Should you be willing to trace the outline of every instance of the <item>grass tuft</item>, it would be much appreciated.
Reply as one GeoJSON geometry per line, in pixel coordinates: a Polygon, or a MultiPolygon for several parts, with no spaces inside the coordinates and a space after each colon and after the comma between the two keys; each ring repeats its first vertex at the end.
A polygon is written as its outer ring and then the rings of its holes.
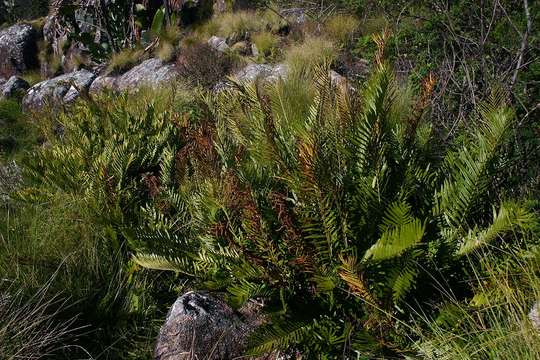
{"type": "Polygon", "coordinates": [[[144,55],[144,51],[140,49],[132,49],[128,48],[120,51],[112,55],[107,68],[107,72],[111,74],[115,74],[122,73],[130,69],[136,65],[142,60],[144,55]]]}

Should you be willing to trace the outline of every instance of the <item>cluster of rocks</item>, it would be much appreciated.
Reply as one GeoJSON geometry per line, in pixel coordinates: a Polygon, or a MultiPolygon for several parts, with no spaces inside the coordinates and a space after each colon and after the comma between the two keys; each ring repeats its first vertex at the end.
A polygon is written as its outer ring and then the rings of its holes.
{"type": "MultiPolygon", "coordinates": [[[[15,75],[7,79],[0,78],[0,98],[6,98],[23,95],[23,111],[36,111],[48,106],[55,107],[71,103],[83,94],[94,95],[106,90],[121,92],[135,92],[142,87],[156,87],[173,82],[179,76],[174,65],[165,63],[157,58],[153,58],[144,61],[123,74],[114,76],[89,70],[78,70],[45,80],[30,87],[24,79],[15,75]]],[[[30,25],[19,24],[0,31],[0,49],[6,49],[0,52],[0,64],[10,64],[12,72],[19,74],[29,69],[36,67],[37,61],[37,33],[30,25]]],[[[287,66],[283,64],[272,65],[254,63],[246,66],[231,76],[239,83],[246,83],[260,79],[271,82],[286,78],[288,71],[287,66]]],[[[289,9],[284,14],[292,24],[305,22],[305,15],[301,9],[289,9]]],[[[225,52],[231,48],[225,39],[214,36],[207,41],[210,46],[220,52],[225,52]]],[[[330,77],[335,85],[346,86],[348,80],[332,70],[330,77]]],[[[226,79],[215,86],[215,90],[219,91],[227,87],[229,83],[226,79]]]]}
{"type": "Polygon", "coordinates": [[[106,90],[113,91],[136,91],[142,87],[146,86],[155,88],[161,85],[175,80],[178,74],[174,69],[173,65],[167,64],[158,59],[149,59],[136,66],[124,74],[118,76],[100,75],[88,70],[79,70],[40,82],[28,89],[26,94],[23,99],[23,110],[28,111],[34,111],[42,109],[45,106],[57,106],[71,103],[83,94],[89,94],[94,95],[106,90]]]}

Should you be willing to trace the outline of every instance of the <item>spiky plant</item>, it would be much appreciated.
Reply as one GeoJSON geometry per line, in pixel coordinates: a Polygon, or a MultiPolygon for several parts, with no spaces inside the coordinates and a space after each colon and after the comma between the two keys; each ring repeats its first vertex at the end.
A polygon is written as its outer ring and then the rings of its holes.
{"type": "Polygon", "coordinates": [[[239,85],[207,100],[208,110],[217,121],[209,158],[216,158],[219,173],[185,180],[170,191],[167,201],[144,209],[149,219],[145,228],[138,231],[140,251],[134,259],[145,267],[178,271],[207,288],[227,290],[231,304],[239,306],[251,298],[260,297],[266,300],[273,321],[253,337],[252,354],[264,353],[277,348],[297,347],[308,357],[323,353],[335,356],[380,352],[393,354],[406,351],[407,320],[412,307],[429,312],[436,300],[435,289],[443,282],[463,298],[469,292],[460,282],[468,270],[468,257],[498,241],[504,243],[506,233],[527,231],[535,219],[519,203],[499,200],[493,182],[498,170],[501,147],[508,139],[514,113],[504,104],[503,95],[496,95],[479,108],[475,117],[477,129],[458,144],[441,144],[424,115],[434,81],[430,76],[424,83],[421,96],[415,97],[397,85],[389,65],[380,56],[371,78],[359,95],[347,89],[333,86],[326,67],[321,67],[314,78],[302,76],[301,72],[275,84],[239,85]]]}

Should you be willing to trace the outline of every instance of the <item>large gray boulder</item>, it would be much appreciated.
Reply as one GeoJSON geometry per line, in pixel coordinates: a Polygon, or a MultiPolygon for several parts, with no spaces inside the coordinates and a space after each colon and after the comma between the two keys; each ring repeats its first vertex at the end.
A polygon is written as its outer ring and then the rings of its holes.
{"type": "MultiPolygon", "coordinates": [[[[274,83],[282,79],[286,79],[288,73],[288,69],[287,65],[283,64],[269,65],[271,64],[249,64],[232,75],[230,79],[240,84],[246,84],[259,81],[270,83],[274,83]]],[[[217,93],[231,87],[231,81],[221,81],[212,89],[217,93]]]]}
{"type": "Polygon", "coordinates": [[[280,15],[286,18],[291,24],[296,25],[301,25],[305,23],[307,19],[307,17],[306,10],[302,8],[290,8],[288,9],[284,9],[280,11],[280,15]]]}
{"type": "Polygon", "coordinates": [[[98,94],[106,90],[120,92],[126,91],[131,93],[135,93],[142,87],[157,88],[161,86],[170,84],[177,79],[178,73],[173,65],[167,64],[157,58],[153,58],[145,61],[119,76],[101,75],[96,78],[90,87],[89,93],[92,95],[98,94]]]}
{"type": "Polygon", "coordinates": [[[35,29],[31,26],[27,24],[17,24],[0,31],[0,67],[6,69],[13,74],[20,73],[26,70],[38,67],[38,61],[37,56],[38,52],[37,45],[37,39],[38,35],[35,29]]]}
{"type": "Polygon", "coordinates": [[[154,360],[221,359],[232,359],[242,356],[247,344],[247,339],[256,327],[261,325],[262,319],[258,311],[251,310],[237,313],[223,301],[203,293],[193,292],[188,292],[177,299],[168,314],[165,323],[161,328],[156,345],[154,355],[154,360]]]}
{"type": "Polygon", "coordinates": [[[105,91],[112,91],[116,90],[116,82],[117,78],[113,76],[104,75],[100,75],[94,80],[90,87],[89,92],[90,95],[96,95],[101,93],[105,91]]]}
{"type": "Polygon", "coordinates": [[[16,76],[12,76],[12,77],[3,83],[0,83],[0,98],[10,98],[18,95],[19,94],[23,94],[30,87],[27,81],[21,78],[16,76]]]}
{"type": "Polygon", "coordinates": [[[86,92],[94,80],[97,75],[87,70],[81,70],[66,74],[38,83],[30,88],[24,97],[22,103],[24,111],[37,111],[42,109],[46,106],[51,106],[53,107],[65,104],[70,103],[79,97],[79,91],[86,92]]]}
{"type": "Polygon", "coordinates": [[[114,87],[119,91],[135,91],[142,87],[158,88],[160,86],[172,82],[177,78],[178,74],[173,65],[165,63],[159,59],[155,58],[151,58],[134,67],[116,79],[114,87]]]}

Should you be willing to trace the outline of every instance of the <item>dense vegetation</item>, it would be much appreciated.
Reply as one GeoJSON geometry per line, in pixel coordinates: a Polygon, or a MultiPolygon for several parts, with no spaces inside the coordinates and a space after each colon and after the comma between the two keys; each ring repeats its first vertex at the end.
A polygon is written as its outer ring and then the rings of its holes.
{"type": "MultiPolygon", "coordinates": [[[[150,55],[175,64],[184,82],[160,89],[139,89],[138,93],[83,96],[74,106],[31,114],[21,111],[20,99],[0,100],[0,353],[0,358],[49,358],[150,359],[156,333],[171,303],[186,290],[199,289],[222,294],[231,306],[240,307],[252,297],[263,300],[269,321],[251,336],[248,356],[276,351],[308,359],[424,358],[429,359],[534,359],[540,357],[540,329],[527,315],[540,296],[539,199],[540,172],[539,69],[539,5],[520,1],[457,1],[447,6],[431,1],[400,2],[355,0],[315,4],[304,2],[257,3],[256,8],[213,15],[207,5],[195,10],[139,6],[134,28],[128,27],[120,0],[110,14],[107,42],[96,44],[75,64],[54,65],[57,73],[108,59],[108,74],[122,73],[150,55]],[[229,74],[247,63],[286,63],[290,71],[284,80],[243,83],[230,79],[218,92],[215,87],[229,74]],[[308,21],[293,25],[279,15],[279,8],[307,8],[308,21]],[[218,53],[205,42],[213,34],[235,43],[225,53],[218,53]],[[332,69],[349,77],[347,84],[332,81],[332,69]],[[258,54],[245,55],[253,43],[258,54]]],[[[43,48],[46,73],[56,60],[54,50],[43,48]]],[[[86,41],[93,37],[81,31],[69,41],[86,41]]],[[[16,11],[1,20],[17,20],[16,11]]]]}

